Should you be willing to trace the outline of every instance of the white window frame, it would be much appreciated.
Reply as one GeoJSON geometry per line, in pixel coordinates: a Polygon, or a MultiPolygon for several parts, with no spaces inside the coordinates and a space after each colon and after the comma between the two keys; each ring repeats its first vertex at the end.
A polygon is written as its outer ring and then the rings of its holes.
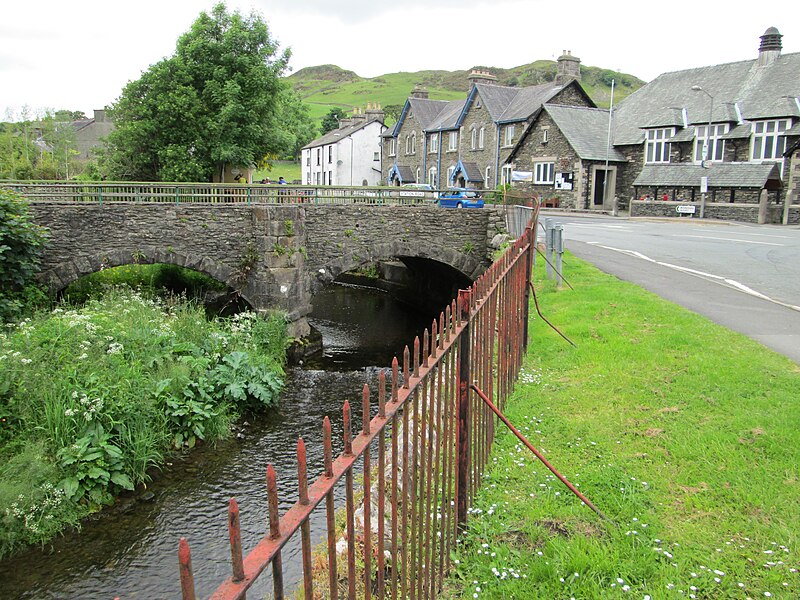
{"type": "Polygon", "coordinates": [[[478,134],[476,129],[474,126],[471,128],[470,135],[470,149],[472,150],[476,150],[477,148],[478,138],[478,134]]]}
{"type": "Polygon", "coordinates": [[[396,138],[391,137],[393,138],[389,138],[389,144],[387,152],[388,157],[389,156],[396,156],[396,138]]]}
{"type": "Polygon", "coordinates": [[[501,167],[501,183],[504,185],[511,184],[512,178],[512,173],[514,169],[514,165],[510,164],[506,164],[501,167]]]}
{"type": "Polygon", "coordinates": [[[786,138],[781,134],[791,127],[791,119],[780,119],[774,120],[756,121],[752,122],[751,144],[751,161],[777,161],[782,160],[782,156],[785,149],[785,142],[786,138]]]}
{"type": "Polygon", "coordinates": [[[455,170],[455,166],[449,166],[447,170],[447,182],[448,186],[453,185],[453,177],[455,170]]]}
{"type": "Polygon", "coordinates": [[[415,173],[415,183],[422,183],[420,180],[420,169],[421,168],[417,167],[415,173]]]}
{"type": "Polygon", "coordinates": [[[503,147],[509,147],[513,145],[513,140],[515,132],[515,124],[507,124],[504,129],[504,134],[503,147]]]}
{"type": "Polygon", "coordinates": [[[332,164],[333,145],[329,145],[331,146],[328,146],[328,164],[332,164]]]}
{"type": "Polygon", "coordinates": [[[554,185],[555,180],[554,176],[555,168],[555,162],[536,162],[534,165],[534,176],[533,183],[539,185],[554,185]]]}
{"type": "Polygon", "coordinates": [[[675,127],[651,129],[646,131],[645,150],[644,154],[645,164],[664,164],[670,162],[670,150],[671,144],[667,141],[675,135],[675,127]]]}
{"type": "Polygon", "coordinates": [[[322,157],[322,148],[317,148],[316,159],[316,165],[319,166],[323,163],[321,163],[322,157]]]}
{"type": "Polygon", "coordinates": [[[429,153],[434,153],[438,152],[439,142],[439,133],[434,133],[430,134],[429,143],[429,153]]]}
{"type": "Polygon", "coordinates": [[[491,166],[487,166],[485,170],[484,181],[484,186],[486,189],[490,189],[492,185],[491,182],[491,166]]]}
{"type": "Polygon", "coordinates": [[[411,139],[411,150],[410,154],[416,154],[416,132],[412,132],[411,139]]]}
{"type": "Polygon", "coordinates": [[[437,181],[436,183],[437,175],[437,171],[436,167],[431,167],[428,171],[428,184],[434,187],[437,187],[437,181]]]}
{"type": "Polygon", "coordinates": [[[458,151],[458,131],[451,131],[448,135],[448,152],[458,151]]]}
{"type": "Polygon", "coordinates": [[[729,131],[729,124],[715,124],[711,123],[711,135],[707,158],[703,156],[703,152],[704,146],[707,140],[709,127],[708,125],[699,125],[695,126],[695,136],[694,161],[699,164],[704,160],[711,162],[722,162],[724,159],[724,140],[718,139],[729,131]]]}
{"type": "Polygon", "coordinates": [[[485,132],[485,127],[482,126],[479,130],[478,137],[478,148],[482,150],[483,148],[484,150],[485,132]]]}

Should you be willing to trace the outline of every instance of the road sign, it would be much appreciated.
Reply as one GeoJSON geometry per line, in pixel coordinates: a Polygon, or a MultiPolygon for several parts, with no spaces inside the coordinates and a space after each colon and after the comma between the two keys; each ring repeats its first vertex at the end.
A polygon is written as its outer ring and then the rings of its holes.
{"type": "Polygon", "coordinates": [[[682,214],[695,214],[697,208],[693,205],[678,205],[676,208],[676,212],[682,214]]]}
{"type": "Polygon", "coordinates": [[[708,192],[708,176],[704,176],[699,179],[701,179],[700,186],[700,192],[704,194],[708,192]]]}

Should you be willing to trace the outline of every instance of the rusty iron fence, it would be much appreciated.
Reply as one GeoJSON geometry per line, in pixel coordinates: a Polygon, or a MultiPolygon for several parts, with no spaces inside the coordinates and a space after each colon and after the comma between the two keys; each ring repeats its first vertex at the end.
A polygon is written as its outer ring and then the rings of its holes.
{"type": "MultiPolygon", "coordinates": [[[[243,558],[238,503],[231,498],[228,513],[232,573],[210,597],[217,600],[241,598],[263,572],[271,573],[274,598],[285,597],[281,551],[290,539],[301,538],[302,585],[290,594],[304,598],[420,599],[437,597],[450,566],[450,554],[463,527],[489,457],[495,430],[495,417],[487,405],[469,389],[475,384],[501,410],[513,389],[526,348],[530,279],[534,248],[532,243],[536,212],[522,236],[467,290],[462,291],[403,356],[379,375],[377,389],[364,386],[361,402],[362,428],[354,437],[350,412],[357,409],[343,402],[343,453],[333,458],[330,419],[323,421],[324,471],[309,485],[304,441],[297,440],[297,473],[280,473],[281,477],[297,479],[299,497],[292,507],[279,516],[278,477],[271,464],[265,468],[269,515],[264,537],[243,558]],[[325,534],[326,541],[312,555],[311,516],[316,511],[325,511],[325,534]],[[334,492],[344,482],[344,510],[335,506],[334,492]]],[[[195,599],[191,552],[187,540],[181,538],[178,551],[182,598],[195,599]]]]}

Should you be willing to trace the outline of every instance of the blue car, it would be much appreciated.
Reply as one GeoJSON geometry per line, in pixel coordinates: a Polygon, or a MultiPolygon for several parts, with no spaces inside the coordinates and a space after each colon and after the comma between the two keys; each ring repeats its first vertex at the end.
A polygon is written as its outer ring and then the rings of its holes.
{"type": "Polygon", "coordinates": [[[441,193],[437,202],[439,206],[447,208],[482,208],[484,203],[479,190],[463,188],[451,188],[441,193]]]}

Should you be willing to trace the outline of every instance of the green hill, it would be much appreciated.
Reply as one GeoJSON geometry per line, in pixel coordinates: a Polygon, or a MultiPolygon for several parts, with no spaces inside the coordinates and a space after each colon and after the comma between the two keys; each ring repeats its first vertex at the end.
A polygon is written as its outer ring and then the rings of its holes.
{"type": "MultiPolygon", "coordinates": [[[[463,98],[469,88],[468,76],[472,69],[459,71],[427,71],[391,73],[372,78],[362,78],[355,73],[333,65],[322,65],[301,69],[287,78],[308,106],[313,117],[322,118],[332,107],[340,107],[349,112],[354,107],[364,107],[368,102],[377,103],[386,109],[389,117],[402,106],[414,87],[420,85],[427,88],[431,99],[450,100],[463,98]]],[[[612,78],[615,82],[614,104],[645,84],[642,80],[630,75],[596,67],[581,65],[582,86],[598,106],[609,107],[612,78]]],[[[556,77],[556,61],[542,60],[509,69],[479,66],[473,68],[492,71],[500,85],[525,87],[551,81],[556,77]]]]}

